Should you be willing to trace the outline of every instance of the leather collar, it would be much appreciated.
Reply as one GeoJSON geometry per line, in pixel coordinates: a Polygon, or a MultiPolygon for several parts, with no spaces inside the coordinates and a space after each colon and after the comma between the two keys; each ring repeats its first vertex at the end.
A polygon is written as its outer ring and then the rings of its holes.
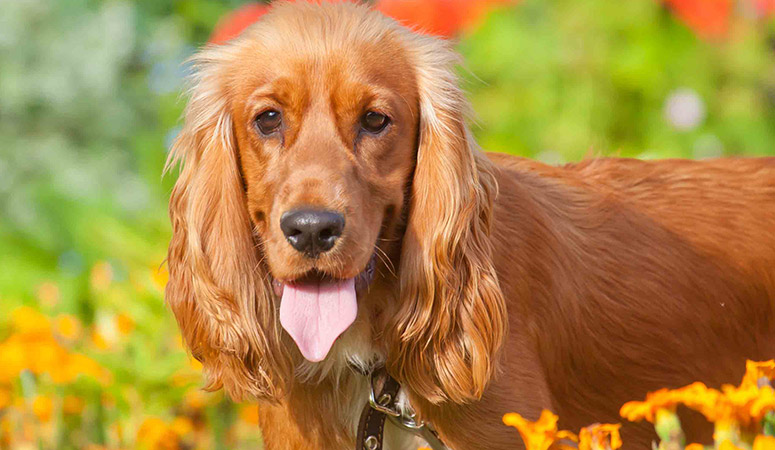
{"type": "Polygon", "coordinates": [[[382,450],[384,435],[384,427],[386,419],[390,419],[398,428],[420,437],[426,441],[433,450],[449,450],[443,443],[430,425],[416,420],[413,412],[400,409],[397,404],[399,392],[401,388],[400,384],[382,366],[371,371],[368,375],[370,387],[369,400],[363,409],[360,418],[356,438],[356,450],[382,450]]]}

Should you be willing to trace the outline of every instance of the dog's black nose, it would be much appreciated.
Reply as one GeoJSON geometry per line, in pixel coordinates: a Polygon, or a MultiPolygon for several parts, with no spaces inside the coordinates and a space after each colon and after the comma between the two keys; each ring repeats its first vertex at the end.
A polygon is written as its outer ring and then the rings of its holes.
{"type": "Polygon", "coordinates": [[[280,222],[280,226],[288,242],[297,250],[313,258],[331,249],[341,235],[344,228],[345,221],[342,215],[333,211],[309,209],[301,209],[283,213],[280,222]]]}

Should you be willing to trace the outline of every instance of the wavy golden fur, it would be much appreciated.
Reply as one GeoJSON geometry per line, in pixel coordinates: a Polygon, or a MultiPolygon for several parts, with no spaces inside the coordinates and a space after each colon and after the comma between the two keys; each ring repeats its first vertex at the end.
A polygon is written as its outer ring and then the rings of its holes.
{"type": "MultiPolygon", "coordinates": [[[[420,417],[432,422],[453,449],[513,449],[521,443],[515,433],[499,423],[504,412],[516,411],[535,418],[543,407],[559,413],[564,427],[576,428],[597,421],[617,421],[618,405],[656,388],[676,386],[699,379],[714,384],[737,379],[747,358],[775,357],[775,163],[772,159],[650,162],[603,159],[557,168],[502,155],[481,154],[466,125],[467,104],[454,72],[458,58],[447,42],[411,32],[366,7],[347,3],[314,5],[283,3],[237,39],[223,46],[206,48],[196,55],[184,125],[167,167],[182,166],[169,204],[173,235],[169,250],[170,281],[165,295],[193,355],[202,362],[210,390],[223,388],[234,398],[259,400],[266,449],[348,448],[353,445],[355,421],[367,393],[364,377],[348,367],[383,363],[400,382],[420,417]],[[280,325],[275,286],[317,272],[339,280],[358,276],[377,254],[377,273],[369,288],[358,292],[358,317],[321,363],[306,362],[280,325]],[[312,205],[342,212],[347,223],[333,250],[312,260],[291,248],[279,227],[281,214],[299,205],[312,205]],[[371,109],[387,114],[391,123],[378,135],[358,130],[359,117],[371,109]],[[256,130],[256,116],[269,108],[282,111],[283,125],[278,132],[267,136],[256,130]]],[[[624,427],[625,441],[637,449],[653,438],[645,426],[624,427]]],[[[399,435],[386,441],[388,448],[411,448],[414,444],[399,435]]],[[[700,439],[706,430],[690,415],[690,437],[700,439]]]]}

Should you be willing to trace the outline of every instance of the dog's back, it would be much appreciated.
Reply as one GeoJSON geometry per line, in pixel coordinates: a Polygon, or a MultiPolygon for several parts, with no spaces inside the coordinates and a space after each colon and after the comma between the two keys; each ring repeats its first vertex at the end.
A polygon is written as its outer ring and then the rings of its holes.
{"type": "MultiPolygon", "coordinates": [[[[500,193],[495,221],[496,257],[499,274],[509,305],[512,333],[526,331],[537,343],[537,353],[557,412],[570,430],[598,421],[620,422],[618,409],[625,401],[642,398],[646,392],[663,387],[675,388],[698,380],[715,386],[740,380],[746,359],[775,358],[775,159],[723,159],[708,161],[642,161],[623,159],[597,159],[559,168],[501,155],[490,155],[499,167],[500,193]]],[[[625,441],[635,448],[651,439],[649,426],[624,426],[625,441]]],[[[686,417],[690,440],[704,433],[700,417],[686,417]]]]}

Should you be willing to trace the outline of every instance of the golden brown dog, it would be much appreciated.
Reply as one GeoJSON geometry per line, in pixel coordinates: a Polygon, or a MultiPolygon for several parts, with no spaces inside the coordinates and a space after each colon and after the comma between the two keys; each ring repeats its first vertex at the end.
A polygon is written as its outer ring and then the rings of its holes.
{"type": "MultiPolygon", "coordinates": [[[[573,429],[595,422],[619,422],[619,405],[660,387],[677,387],[699,379],[712,385],[739,380],[746,360],[775,357],[775,159],[726,159],[700,162],[599,159],[557,168],[509,156],[480,153],[465,123],[467,105],[453,71],[458,58],[446,42],[411,32],[366,7],[349,4],[281,4],[234,42],[199,52],[185,122],[169,163],[183,165],[169,205],[174,234],[169,249],[170,280],[166,296],[194,356],[202,362],[211,389],[224,388],[232,397],[258,399],[266,449],[352,449],[356,422],[367,395],[367,379],[358,372],[382,363],[402,385],[403,395],[452,449],[514,449],[522,444],[515,431],[501,424],[502,414],[515,411],[534,419],[544,407],[560,414],[562,427],[573,429]]],[[[629,448],[643,448],[653,438],[647,426],[628,424],[622,432],[629,448]]],[[[394,429],[387,432],[386,448],[411,449],[417,442],[394,429]]],[[[686,417],[690,440],[708,438],[697,417],[686,417]]]]}

